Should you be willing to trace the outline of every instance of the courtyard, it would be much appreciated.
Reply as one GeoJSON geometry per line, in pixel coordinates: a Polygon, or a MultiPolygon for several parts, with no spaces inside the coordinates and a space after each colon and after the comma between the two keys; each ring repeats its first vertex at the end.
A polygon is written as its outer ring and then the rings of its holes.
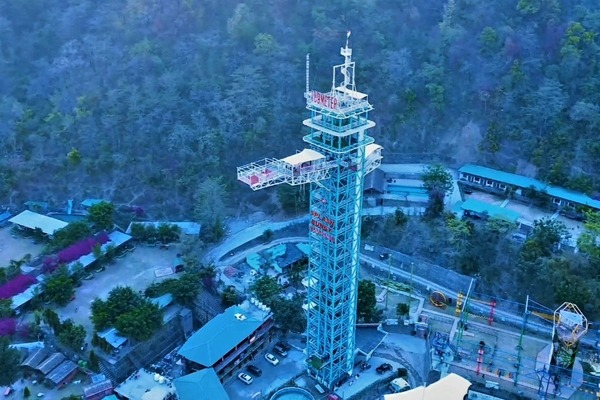
{"type": "Polygon", "coordinates": [[[13,234],[10,227],[5,227],[0,229],[0,267],[4,267],[8,266],[11,260],[21,260],[25,255],[30,254],[34,258],[40,254],[43,249],[43,245],[35,243],[32,238],[20,237],[13,234]]]}
{"type": "Polygon", "coordinates": [[[150,247],[138,245],[135,250],[126,254],[123,258],[117,259],[114,264],[106,265],[104,270],[100,272],[93,272],[93,279],[82,281],[82,285],[76,289],[74,300],[64,307],[57,310],[62,320],[70,318],[76,323],[83,325],[86,329],[89,341],[93,332],[93,326],[90,319],[91,313],[91,303],[97,298],[106,299],[110,291],[117,286],[128,286],[137,291],[144,291],[149,285],[171,278],[177,278],[176,274],[159,277],[155,276],[155,270],[171,266],[178,252],[177,246],[172,246],[167,250],[162,250],[157,247],[150,247]]]}

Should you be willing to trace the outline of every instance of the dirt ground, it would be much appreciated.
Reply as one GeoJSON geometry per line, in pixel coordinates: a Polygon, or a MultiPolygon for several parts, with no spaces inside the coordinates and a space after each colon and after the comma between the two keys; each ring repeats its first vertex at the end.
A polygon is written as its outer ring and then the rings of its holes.
{"type": "Polygon", "coordinates": [[[106,266],[105,270],[99,273],[94,272],[94,279],[82,281],[82,287],[76,288],[75,299],[63,308],[57,310],[62,320],[70,318],[76,323],[81,324],[85,327],[90,340],[93,332],[93,328],[90,318],[90,311],[91,303],[98,297],[105,299],[113,288],[117,286],[129,286],[136,290],[143,290],[151,284],[171,278],[177,278],[176,274],[157,278],[154,271],[158,268],[170,267],[178,252],[177,248],[172,246],[169,250],[161,250],[156,247],[146,247],[139,244],[134,251],[128,253],[125,257],[118,259],[114,264],[106,266]]]}
{"type": "Polygon", "coordinates": [[[16,237],[12,237],[10,227],[5,227],[0,230],[0,267],[6,267],[10,262],[10,260],[18,260],[22,258],[27,254],[31,254],[33,258],[40,254],[43,249],[43,245],[33,243],[32,239],[16,237]]]}

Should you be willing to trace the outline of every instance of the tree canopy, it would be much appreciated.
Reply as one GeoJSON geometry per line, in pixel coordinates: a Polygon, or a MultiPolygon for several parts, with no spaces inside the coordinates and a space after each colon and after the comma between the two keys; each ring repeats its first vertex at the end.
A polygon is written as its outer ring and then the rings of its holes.
{"type": "Polygon", "coordinates": [[[113,228],[114,222],[113,220],[114,216],[114,205],[111,203],[102,201],[102,202],[93,205],[89,208],[88,213],[89,211],[88,219],[96,228],[98,230],[109,230],[113,228]]]}
{"type": "Polygon", "coordinates": [[[62,306],[66,305],[70,300],[74,294],[75,282],[71,277],[66,266],[62,266],[51,274],[44,283],[44,295],[51,301],[53,301],[62,306]]]}
{"type": "Polygon", "coordinates": [[[10,343],[9,339],[5,337],[0,337],[0,386],[8,386],[15,382],[17,378],[19,370],[18,369],[21,359],[18,350],[9,347],[10,343]]]}
{"type": "Polygon", "coordinates": [[[151,337],[162,324],[162,312],[157,306],[134,290],[130,287],[124,286],[118,286],[111,290],[106,300],[97,298],[92,302],[91,309],[92,313],[91,318],[96,331],[101,331],[109,327],[114,327],[122,334],[127,337],[134,340],[145,340],[151,337]]]}
{"type": "Polygon", "coordinates": [[[358,319],[364,322],[370,323],[371,322],[380,322],[382,311],[377,309],[376,292],[376,286],[371,280],[360,280],[358,288],[358,296],[357,311],[358,319]]]}
{"type": "Polygon", "coordinates": [[[263,275],[252,283],[250,287],[250,291],[255,295],[257,299],[268,306],[272,306],[274,302],[278,299],[279,294],[282,292],[282,288],[277,282],[275,278],[265,275],[263,275]]]}
{"type": "Polygon", "coordinates": [[[520,169],[535,170],[538,178],[573,187],[589,179],[588,190],[599,190],[600,148],[597,139],[600,106],[598,65],[600,24],[595,0],[576,0],[567,5],[557,1],[482,2],[464,1],[430,3],[400,0],[387,4],[383,13],[379,1],[354,2],[216,1],[128,1],[34,1],[3,3],[1,28],[4,45],[0,92],[0,144],[10,156],[0,160],[0,196],[15,202],[44,193],[52,202],[61,203],[66,196],[86,196],[87,192],[106,193],[118,204],[147,209],[154,216],[194,214],[209,230],[220,225],[230,208],[251,211],[280,203],[290,211],[296,208],[295,195],[262,197],[233,184],[237,165],[269,155],[280,158],[304,147],[300,131],[304,110],[304,54],[311,53],[311,89],[326,91],[330,86],[330,66],[341,61],[338,51],[348,28],[355,32],[350,39],[357,65],[357,85],[376,106],[374,135],[390,157],[405,155],[420,162],[444,162],[457,166],[468,161],[492,164],[507,170],[520,169]]]}

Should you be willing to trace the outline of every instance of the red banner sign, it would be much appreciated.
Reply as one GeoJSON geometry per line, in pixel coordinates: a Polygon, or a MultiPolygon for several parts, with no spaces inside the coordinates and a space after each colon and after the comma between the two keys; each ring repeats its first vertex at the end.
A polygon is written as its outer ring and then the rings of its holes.
{"type": "Polygon", "coordinates": [[[337,109],[338,107],[338,101],[335,97],[321,93],[316,91],[312,91],[312,97],[311,95],[312,102],[318,105],[320,105],[327,108],[333,109],[337,109]]]}

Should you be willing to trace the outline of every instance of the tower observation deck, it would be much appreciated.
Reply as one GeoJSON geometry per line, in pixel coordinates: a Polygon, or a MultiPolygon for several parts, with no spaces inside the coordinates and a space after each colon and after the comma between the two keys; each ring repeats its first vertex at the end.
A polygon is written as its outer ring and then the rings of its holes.
{"type": "Polygon", "coordinates": [[[305,96],[310,117],[302,122],[309,128],[309,133],[302,138],[310,147],[283,159],[268,158],[237,168],[237,178],[255,190],[283,183],[293,185],[310,184],[310,211],[309,240],[311,251],[309,259],[308,280],[315,283],[308,286],[307,298],[307,341],[307,369],[320,383],[331,389],[345,376],[353,371],[355,352],[355,328],[357,320],[356,306],[357,302],[361,221],[364,179],[366,174],[381,165],[381,147],[365,132],[376,125],[367,116],[373,108],[366,94],[357,91],[355,85],[355,64],[352,60],[352,51],[346,40],[346,46],[341,48],[341,54],[344,58],[343,64],[334,66],[331,91],[324,93],[307,89],[305,96]]]}

